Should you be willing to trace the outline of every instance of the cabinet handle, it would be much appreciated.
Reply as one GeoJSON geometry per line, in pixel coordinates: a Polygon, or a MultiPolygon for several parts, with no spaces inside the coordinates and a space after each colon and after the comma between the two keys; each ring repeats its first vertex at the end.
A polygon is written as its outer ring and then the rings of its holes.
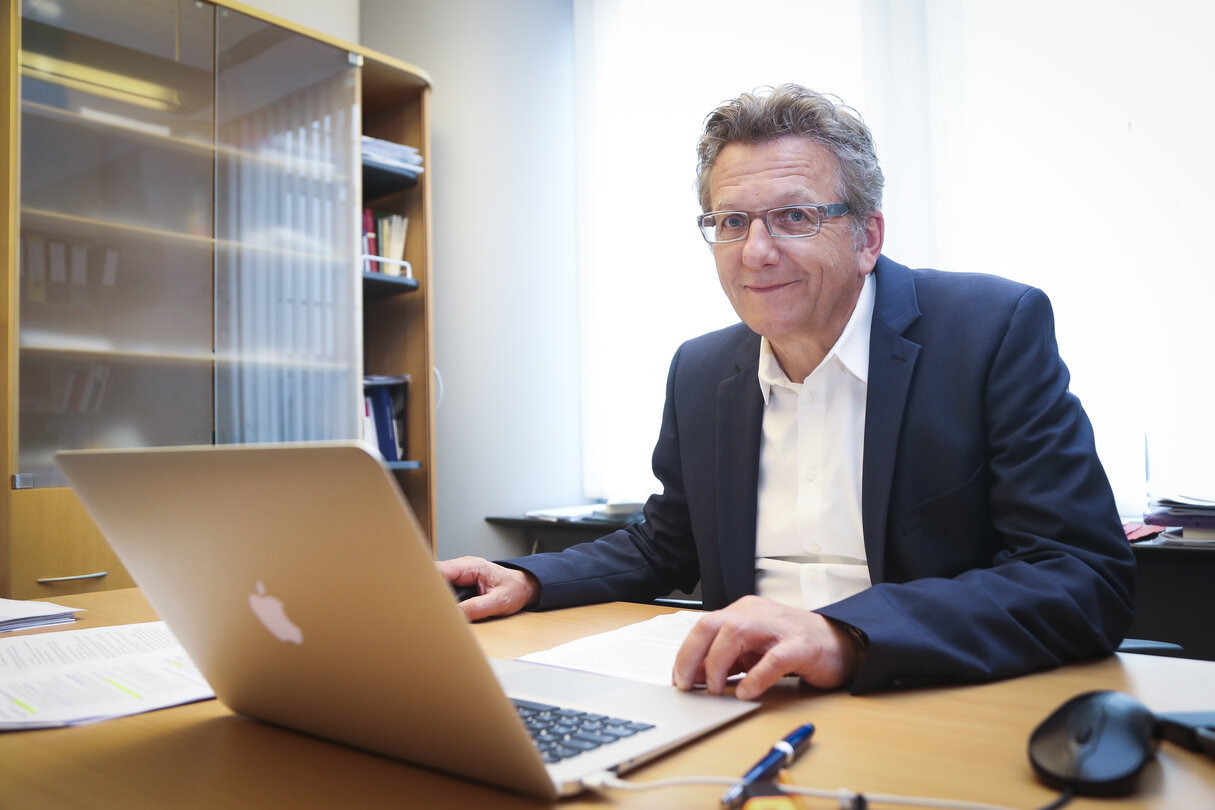
{"type": "Polygon", "coordinates": [[[35,579],[38,584],[48,584],[71,581],[102,578],[108,575],[108,571],[100,571],[94,573],[68,576],[40,578],[35,579]]]}
{"type": "Polygon", "coordinates": [[[432,372],[436,383],[437,391],[435,398],[435,412],[437,413],[441,407],[445,396],[445,386],[442,375],[436,366],[432,366],[432,372]]]}

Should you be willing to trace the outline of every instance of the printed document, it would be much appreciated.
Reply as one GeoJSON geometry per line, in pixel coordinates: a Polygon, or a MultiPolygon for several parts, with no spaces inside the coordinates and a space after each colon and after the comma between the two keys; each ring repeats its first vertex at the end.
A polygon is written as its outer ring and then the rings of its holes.
{"type": "Polygon", "coordinates": [[[0,639],[0,731],[76,725],[212,698],[214,693],[163,621],[65,631],[0,639]]]}
{"type": "Polygon", "coordinates": [[[542,651],[523,656],[519,660],[615,676],[662,685],[672,685],[672,672],[677,652],[691,629],[705,613],[686,610],[658,616],[610,631],[586,637],[542,651]]]}

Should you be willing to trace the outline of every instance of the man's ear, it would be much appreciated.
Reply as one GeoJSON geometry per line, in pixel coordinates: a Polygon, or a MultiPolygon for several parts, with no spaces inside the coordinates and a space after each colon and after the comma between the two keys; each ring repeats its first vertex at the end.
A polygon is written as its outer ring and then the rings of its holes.
{"type": "Polygon", "coordinates": [[[866,228],[859,246],[858,255],[858,265],[862,276],[872,271],[881,252],[884,241],[884,214],[879,210],[869,215],[866,221],[866,228]]]}

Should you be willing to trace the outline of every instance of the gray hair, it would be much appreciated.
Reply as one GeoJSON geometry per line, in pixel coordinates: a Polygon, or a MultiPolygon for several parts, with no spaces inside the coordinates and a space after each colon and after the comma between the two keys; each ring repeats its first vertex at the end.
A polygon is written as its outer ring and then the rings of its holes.
{"type": "Polygon", "coordinates": [[[837,194],[849,204],[852,229],[858,235],[864,232],[868,216],[881,208],[884,177],[877,158],[872,135],[859,114],[836,96],[816,92],[795,84],[785,84],[775,88],[763,88],[723,103],[706,117],[703,132],[697,147],[697,191],[702,211],[710,211],[710,182],[713,169],[724,147],[734,142],[759,143],[789,135],[803,136],[827,149],[837,161],[837,194]]]}

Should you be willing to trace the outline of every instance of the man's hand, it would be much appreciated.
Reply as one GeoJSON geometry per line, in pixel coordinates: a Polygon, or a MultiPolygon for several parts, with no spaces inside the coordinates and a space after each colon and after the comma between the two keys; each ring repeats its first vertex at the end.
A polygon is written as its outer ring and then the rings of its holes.
{"type": "Polygon", "coordinates": [[[436,562],[438,569],[453,586],[460,587],[475,586],[480,594],[461,602],[460,607],[468,620],[472,621],[493,616],[509,615],[519,611],[538,601],[540,589],[539,583],[531,573],[498,565],[482,558],[470,556],[436,562]]]}
{"type": "Polygon", "coordinates": [[[746,596],[722,610],[709,613],[694,626],[677,654],[672,677],[677,688],[688,690],[699,682],[705,683],[709,692],[720,694],[725,688],[728,677],[739,672],[748,673],[737,685],[735,695],[742,699],[755,699],[786,675],[794,674],[818,688],[836,688],[847,682],[860,666],[865,652],[862,645],[845,630],[819,614],[799,610],[758,596],[746,596]]]}

